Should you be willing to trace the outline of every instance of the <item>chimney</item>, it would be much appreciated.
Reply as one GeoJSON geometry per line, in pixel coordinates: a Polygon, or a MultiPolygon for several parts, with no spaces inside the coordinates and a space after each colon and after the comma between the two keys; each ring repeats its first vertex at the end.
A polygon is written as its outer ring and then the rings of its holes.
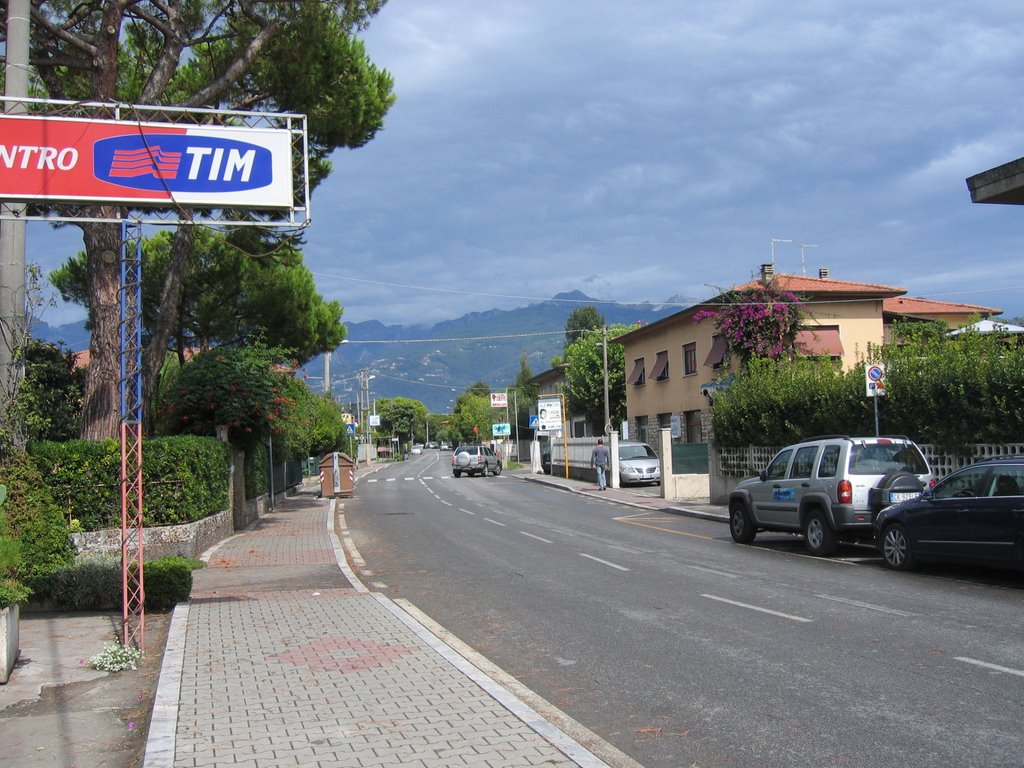
{"type": "Polygon", "coordinates": [[[829,269],[826,267],[820,267],[818,273],[818,277],[822,279],[829,279],[829,269]]]}
{"type": "Polygon", "coordinates": [[[774,276],[775,270],[774,264],[770,263],[763,263],[760,268],[761,274],[761,279],[766,282],[771,280],[774,276]]]}

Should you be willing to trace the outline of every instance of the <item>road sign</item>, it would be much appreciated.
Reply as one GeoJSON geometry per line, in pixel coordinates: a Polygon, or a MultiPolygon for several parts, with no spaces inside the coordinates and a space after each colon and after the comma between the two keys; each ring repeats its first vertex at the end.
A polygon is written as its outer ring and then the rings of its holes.
{"type": "Polygon", "coordinates": [[[510,436],[511,432],[511,427],[510,423],[494,423],[492,426],[492,436],[498,437],[501,436],[510,436]]]}
{"type": "Polygon", "coordinates": [[[529,429],[537,429],[539,426],[539,418],[537,414],[532,414],[529,418],[529,429]]]}
{"type": "Polygon", "coordinates": [[[885,375],[884,366],[877,364],[867,365],[865,370],[866,382],[866,393],[868,397],[877,397],[885,395],[885,386],[884,379],[885,375]]]}
{"type": "Polygon", "coordinates": [[[346,427],[347,435],[354,435],[356,432],[356,424],[352,423],[348,423],[346,427]]]}

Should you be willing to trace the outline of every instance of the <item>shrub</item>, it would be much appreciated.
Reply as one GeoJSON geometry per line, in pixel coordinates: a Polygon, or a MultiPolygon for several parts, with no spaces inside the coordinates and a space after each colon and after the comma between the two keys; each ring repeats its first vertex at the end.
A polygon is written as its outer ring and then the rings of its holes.
{"type": "MultiPolygon", "coordinates": [[[[36,596],[37,600],[48,608],[60,610],[106,611],[120,607],[122,600],[122,573],[120,560],[112,556],[85,558],[76,563],[52,572],[43,582],[36,596]]],[[[177,603],[187,601],[192,587],[192,571],[203,566],[201,561],[179,557],[170,557],[144,562],[145,609],[155,611],[169,610],[177,603]]]]}
{"type": "Polygon", "coordinates": [[[145,606],[147,610],[161,611],[173,608],[176,603],[188,601],[193,581],[192,571],[203,566],[202,561],[178,557],[168,557],[144,564],[145,606]]]}
{"type": "Polygon", "coordinates": [[[60,509],[55,503],[49,489],[32,461],[24,452],[10,450],[0,464],[0,482],[6,486],[7,496],[2,511],[0,534],[20,542],[21,563],[15,568],[15,578],[31,589],[45,575],[73,561],[73,548],[66,522],[60,509]]]}
{"type": "Polygon", "coordinates": [[[116,609],[121,603],[122,577],[120,560],[111,556],[86,558],[50,573],[37,590],[36,599],[47,607],[57,610],[103,611],[116,609]]]}

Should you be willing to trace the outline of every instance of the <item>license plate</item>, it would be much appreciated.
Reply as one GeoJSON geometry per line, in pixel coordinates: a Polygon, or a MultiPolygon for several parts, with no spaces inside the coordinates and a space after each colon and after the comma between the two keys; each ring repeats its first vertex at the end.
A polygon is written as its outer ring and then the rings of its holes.
{"type": "Polygon", "coordinates": [[[890,492],[889,497],[890,503],[895,503],[917,498],[920,494],[917,492],[890,492]]]}

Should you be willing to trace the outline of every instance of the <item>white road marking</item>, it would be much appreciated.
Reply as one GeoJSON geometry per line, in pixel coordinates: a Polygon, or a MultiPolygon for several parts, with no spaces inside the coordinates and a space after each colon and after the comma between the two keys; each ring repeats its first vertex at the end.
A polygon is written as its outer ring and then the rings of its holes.
{"type": "Polygon", "coordinates": [[[452,503],[438,497],[438,500],[443,504],[449,506],[454,506],[452,503]]]}
{"type": "Polygon", "coordinates": [[[849,605],[905,617],[910,617],[915,614],[898,609],[886,607],[845,598],[823,594],[817,595],[817,597],[849,605]]]}
{"type": "Polygon", "coordinates": [[[585,553],[580,553],[580,556],[602,564],[622,571],[630,571],[630,569],[626,567],[607,561],[585,553]]]}
{"type": "Polygon", "coordinates": [[[375,582],[371,582],[371,586],[377,589],[388,589],[388,587],[385,583],[381,582],[373,581],[375,582]]]}
{"type": "Polygon", "coordinates": [[[549,544],[554,543],[551,541],[536,535],[523,531],[519,531],[523,535],[535,539],[544,543],[549,544]]]}
{"type": "Polygon", "coordinates": [[[385,482],[395,482],[396,478],[387,478],[386,477],[385,482]]]}
{"type": "Polygon", "coordinates": [[[378,478],[370,478],[366,480],[365,481],[365,482],[370,483],[374,483],[378,482],[378,478]]]}
{"type": "Polygon", "coordinates": [[[718,575],[730,578],[737,578],[739,574],[725,572],[695,565],[688,565],[689,568],[709,573],[714,575],[718,575]]]}
{"type": "Polygon", "coordinates": [[[507,527],[506,524],[489,518],[484,518],[486,521],[499,526],[503,527],[507,527]]]}
{"type": "Polygon", "coordinates": [[[982,661],[967,657],[955,657],[955,660],[974,665],[995,671],[1014,675],[1024,677],[1024,670],[1010,668],[982,661]]]}
{"type": "Polygon", "coordinates": [[[795,621],[808,623],[814,621],[811,619],[783,613],[769,609],[735,601],[725,598],[708,594],[702,594],[701,596],[709,599],[736,606],[795,621]]]}
{"type": "Polygon", "coordinates": [[[469,515],[475,515],[476,513],[469,510],[463,508],[459,508],[459,511],[463,512],[469,515]]]}

